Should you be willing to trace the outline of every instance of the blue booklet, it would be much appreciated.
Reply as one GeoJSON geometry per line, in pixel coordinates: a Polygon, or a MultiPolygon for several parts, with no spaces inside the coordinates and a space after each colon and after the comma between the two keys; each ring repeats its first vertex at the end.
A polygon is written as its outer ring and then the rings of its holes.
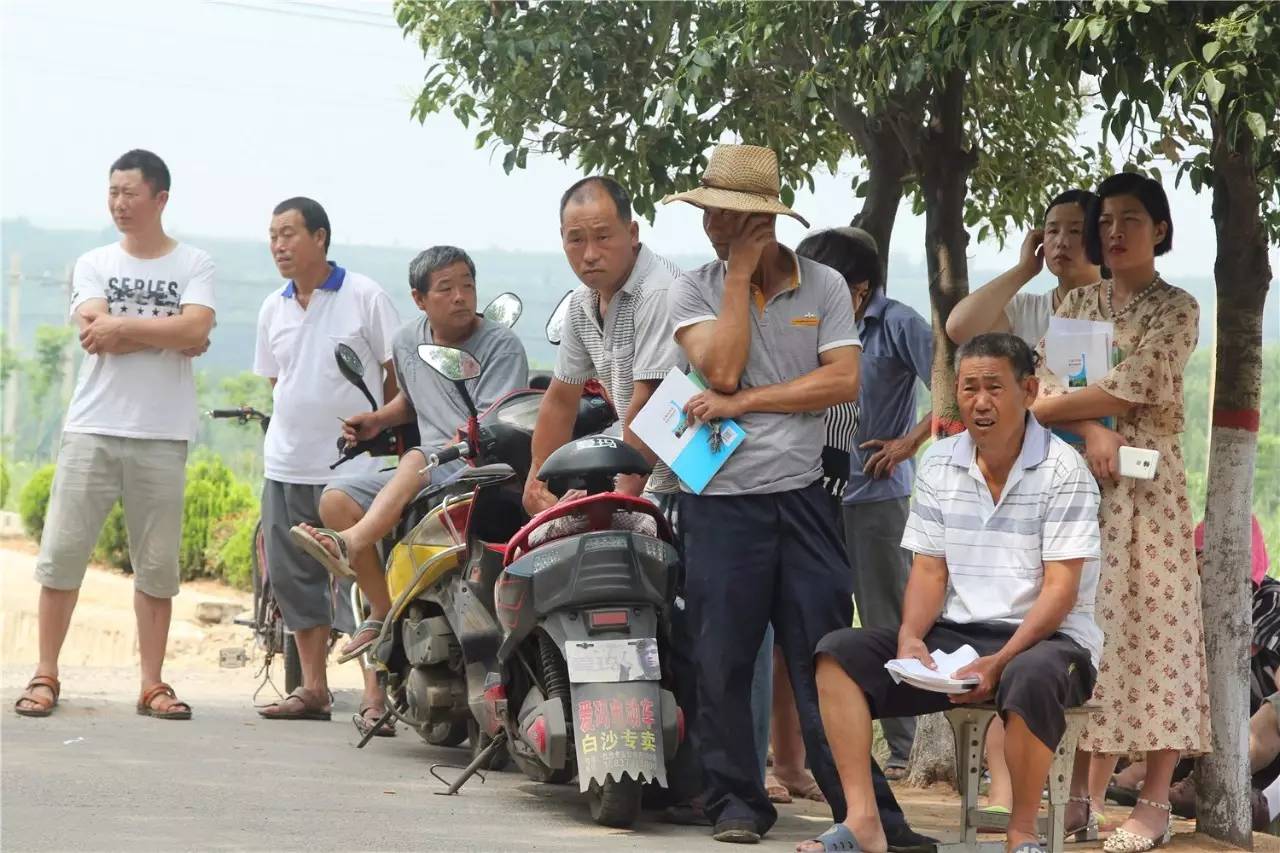
{"type": "Polygon", "coordinates": [[[732,419],[719,419],[714,430],[712,424],[692,422],[683,411],[687,401],[706,387],[695,371],[687,375],[673,367],[631,423],[631,430],[661,459],[666,463],[689,490],[696,494],[701,493],[728,458],[746,438],[744,430],[732,419]],[[718,447],[713,447],[713,431],[719,431],[718,447]]]}

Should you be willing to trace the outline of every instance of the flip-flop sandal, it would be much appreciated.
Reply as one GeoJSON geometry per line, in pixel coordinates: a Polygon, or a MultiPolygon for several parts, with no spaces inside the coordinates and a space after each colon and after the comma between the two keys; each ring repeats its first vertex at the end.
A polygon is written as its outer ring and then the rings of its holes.
{"type": "Polygon", "coordinates": [[[344,647],[337,661],[340,665],[360,656],[374,644],[381,635],[384,624],[384,620],[365,619],[357,628],[352,637],[352,641],[344,647]],[[357,637],[366,632],[370,633],[367,639],[358,643],[355,642],[357,637]]]}
{"type": "Polygon", "coordinates": [[[22,695],[15,701],[14,710],[18,715],[30,717],[49,717],[58,703],[60,693],[60,681],[56,677],[45,675],[36,675],[29,681],[22,695]],[[50,691],[53,697],[51,701],[40,695],[33,694],[33,689],[42,687],[50,691]],[[28,707],[21,706],[23,702],[29,703],[28,707]]]}
{"type": "Polygon", "coordinates": [[[908,769],[906,765],[892,764],[886,766],[883,771],[886,779],[890,781],[900,781],[906,778],[908,774],[908,769]]]}
{"type": "Polygon", "coordinates": [[[355,573],[350,565],[347,542],[336,531],[326,528],[316,528],[314,536],[298,524],[290,528],[290,535],[297,546],[323,566],[331,573],[340,578],[355,578],[355,573]],[[337,558],[321,543],[320,538],[327,539],[334,543],[341,555],[337,558]]]}
{"type": "Polygon", "coordinates": [[[791,794],[786,785],[780,782],[772,772],[766,775],[764,786],[766,793],[770,802],[777,804],[789,804],[793,802],[791,794]]]}
{"type": "Polygon", "coordinates": [[[846,825],[837,823],[820,835],[804,843],[821,843],[823,852],[832,851],[851,853],[858,853],[862,850],[852,832],[846,825]]]}
{"type": "MultiPolygon", "coordinates": [[[[980,813],[988,815],[1002,815],[1007,816],[1011,814],[1011,809],[998,805],[990,805],[979,809],[980,813]]],[[[978,833],[1004,833],[1005,829],[993,827],[979,827],[978,833]]]]}
{"type": "Polygon", "coordinates": [[[163,682],[158,682],[145,690],[141,695],[136,707],[137,714],[164,720],[190,720],[192,716],[192,711],[189,704],[178,699],[174,690],[171,686],[163,682]],[[152,707],[155,700],[162,696],[166,696],[173,700],[164,710],[159,710],[152,707]]]}
{"type": "Polygon", "coordinates": [[[259,715],[265,719],[280,720],[308,720],[327,721],[331,720],[331,708],[309,704],[300,686],[283,699],[278,702],[270,704],[258,710],[259,715]],[[284,711],[284,707],[292,700],[296,700],[296,705],[300,707],[298,711],[284,711]]]}
{"type": "MultiPolygon", "coordinates": [[[[358,713],[352,716],[352,721],[362,738],[366,736],[381,714],[371,720],[366,713],[373,710],[373,706],[363,706],[358,713]]],[[[390,720],[381,726],[373,736],[377,737],[395,737],[397,734],[395,720],[390,720]]]]}
{"type": "Polygon", "coordinates": [[[786,786],[789,795],[806,800],[822,803],[826,802],[825,796],[815,779],[810,778],[806,785],[802,786],[786,786]]]}

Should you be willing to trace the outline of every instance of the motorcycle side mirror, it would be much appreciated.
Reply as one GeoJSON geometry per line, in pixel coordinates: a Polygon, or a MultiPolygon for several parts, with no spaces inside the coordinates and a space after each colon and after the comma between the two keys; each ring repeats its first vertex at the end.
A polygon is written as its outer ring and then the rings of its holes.
{"type": "Polygon", "coordinates": [[[479,362],[471,354],[456,348],[433,344],[420,344],[417,350],[419,358],[444,378],[452,381],[464,400],[468,410],[474,418],[479,415],[465,383],[467,380],[474,379],[480,375],[481,369],[479,362]]]}
{"type": "Polygon", "coordinates": [[[361,358],[349,345],[340,343],[335,347],[335,357],[339,371],[346,380],[362,392],[374,410],[378,408],[377,403],[364,381],[364,366],[361,358]]]}
{"type": "Polygon", "coordinates": [[[496,297],[486,305],[482,312],[482,316],[486,319],[509,328],[514,326],[522,314],[523,302],[517,294],[510,292],[505,292],[496,297]]]}
{"type": "Polygon", "coordinates": [[[561,343],[563,327],[567,317],[573,291],[570,291],[563,296],[552,313],[546,324],[546,337],[550,343],[557,346],[561,343]]]}

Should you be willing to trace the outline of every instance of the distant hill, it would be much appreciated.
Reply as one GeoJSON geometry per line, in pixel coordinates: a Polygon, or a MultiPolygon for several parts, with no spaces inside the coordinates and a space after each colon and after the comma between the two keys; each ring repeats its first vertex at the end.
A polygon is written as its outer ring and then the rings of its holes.
{"type": "MultiPolygon", "coordinates": [[[[28,350],[36,326],[66,321],[67,273],[80,253],[118,238],[113,228],[98,231],[45,229],[18,218],[0,222],[0,254],[4,269],[3,328],[8,329],[10,257],[19,255],[23,280],[20,291],[21,349],[28,350]]],[[[264,296],[282,287],[265,242],[208,238],[183,234],[178,236],[210,252],[217,265],[218,324],[212,349],[200,360],[201,369],[218,375],[250,369],[257,313],[264,296]]],[[[524,302],[524,314],[516,327],[535,366],[548,366],[555,360],[554,348],[544,339],[544,323],[560,298],[577,283],[562,254],[480,250],[471,253],[476,265],[481,304],[504,290],[516,292],[524,302]]],[[[408,295],[407,266],[417,249],[334,244],[330,257],[345,267],[369,275],[385,287],[406,321],[418,311],[408,295]]],[[[888,293],[929,317],[927,274],[923,267],[897,255],[891,260],[888,293]]],[[[1173,282],[1191,292],[1202,304],[1200,340],[1203,347],[1212,340],[1214,289],[1209,279],[1180,278],[1172,267],[1166,273],[1173,282]]],[[[1280,323],[1272,291],[1263,331],[1265,340],[1280,340],[1280,323]]],[[[705,256],[672,256],[672,260],[687,269],[710,260],[710,252],[705,256]]],[[[974,269],[969,275],[975,287],[999,271],[974,269]]]]}

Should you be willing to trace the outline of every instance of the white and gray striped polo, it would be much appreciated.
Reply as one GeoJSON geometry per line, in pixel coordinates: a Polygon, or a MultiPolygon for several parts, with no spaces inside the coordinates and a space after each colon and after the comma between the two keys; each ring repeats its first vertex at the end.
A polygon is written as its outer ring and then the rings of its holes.
{"type": "Polygon", "coordinates": [[[1022,447],[998,503],[994,500],[976,461],[976,448],[968,432],[935,443],[920,462],[910,514],[901,546],[918,554],[945,557],[949,580],[941,620],[960,624],[991,621],[1021,623],[1041,592],[1045,561],[1085,559],[1077,600],[1059,630],[1088,650],[1096,669],[1102,653],[1103,635],[1094,617],[1100,555],[1099,490],[1082,456],[1028,415],[1022,447]]]}
{"type": "MultiPolygon", "coordinates": [[[[682,273],[676,265],[642,245],[631,274],[617,294],[611,299],[604,317],[599,317],[599,294],[584,285],[573,292],[559,349],[554,376],[560,381],[579,386],[594,377],[603,384],[621,420],[626,418],[636,381],[661,381],[676,363],[678,354],[667,304],[669,286],[682,273]]],[[[678,479],[660,459],[655,465],[646,490],[657,493],[679,492],[678,479]]]]}

